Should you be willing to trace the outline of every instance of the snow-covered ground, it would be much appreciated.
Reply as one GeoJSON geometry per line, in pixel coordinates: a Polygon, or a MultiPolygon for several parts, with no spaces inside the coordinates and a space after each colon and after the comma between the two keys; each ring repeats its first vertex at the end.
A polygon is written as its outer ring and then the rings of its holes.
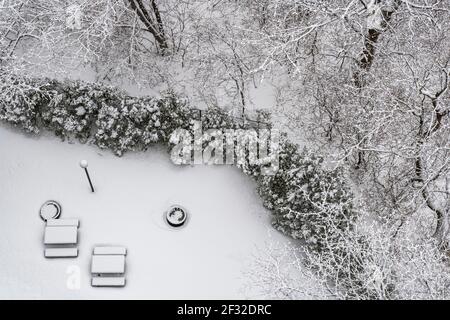
{"type": "Polygon", "coordinates": [[[0,133],[0,298],[88,299],[105,298],[193,299],[238,298],[252,298],[252,292],[248,290],[245,276],[257,247],[264,247],[268,241],[290,241],[271,229],[268,211],[264,209],[251,178],[244,176],[236,167],[216,166],[179,167],[172,164],[165,149],[155,148],[143,153],[132,153],[119,158],[94,146],[63,142],[50,135],[28,136],[2,124],[0,133]],[[43,255],[43,242],[44,222],[39,218],[38,211],[42,203],[50,199],[59,201],[63,208],[61,218],[80,218],[79,257],[74,259],[46,259],[43,255]],[[98,244],[115,244],[128,247],[126,288],[91,288],[89,271],[92,247],[98,244]],[[174,230],[167,226],[162,217],[165,210],[172,204],[181,204],[189,210],[190,217],[185,228],[174,230]],[[77,163],[82,159],[87,159],[96,190],[95,194],[91,193],[83,171],[77,163]],[[79,269],[80,289],[68,285],[76,276],[79,269]]]}

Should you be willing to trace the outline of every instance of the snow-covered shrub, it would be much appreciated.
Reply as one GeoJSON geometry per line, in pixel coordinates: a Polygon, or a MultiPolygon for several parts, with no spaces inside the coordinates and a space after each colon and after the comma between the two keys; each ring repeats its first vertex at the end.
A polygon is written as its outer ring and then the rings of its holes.
{"type": "Polygon", "coordinates": [[[177,129],[181,128],[186,130],[190,129],[191,122],[194,116],[194,110],[188,107],[186,101],[177,97],[174,93],[169,91],[163,94],[162,98],[158,100],[158,105],[161,113],[160,126],[161,134],[162,134],[161,138],[163,142],[167,143],[170,139],[170,135],[177,129]]]}
{"type": "Polygon", "coordinates": [[[145,150],[150,144],[158,142],[162,134],[160,120],[160,112],[157,100],[149,98],[131,98],[126,100],[117,99],[116,101],[112,101],[103,104],[99,111],[96,122],[97,130],[95,134],[95,143],[102,148],[111,148],[117,155],[121,155],[125,152],[131,150],[145,150]]]}
{"type": "Polygon", "coordinates": [[[298,147],[290,142],[284,137],[280,143],[279,164],[279,169],[274,176],[260,176],[259,191],[264,201],[265,206],[273,212],[274,216],[273,225],[279,230],[295,239],[304,239],[309,246],[320,251],[324,241],[335,241],[340,236],[338,231],[331,233],[327,231],[330,220],[339,227],[332,230],[344,230],[353,224],[356,215],[352,207],[352,195],[345,182],[343,173],[340,169],[330,170],[325,169],[322,164],[323,158],[313,155],[306,151],[299,151],[298,147]]]}
{"type": "Polygon", "coordinates": [[[28,132],[39,132],[38,117],[39,112],[38,110],[44,99],[44,95],[45,93],[40,90],[39,85],[35,82],[13,77],[0,77],[0,120],[2,120],[21,127],[28,132]]]}
{"type": "Polygon", "coordinates": [[[42,88],[50,93],[48,102],[46,106],[42,111],[41,116],[45,126],[63,139],[73,137],[86,141],[90,136],[98,111],[104,102],[113,99],[118,93],[114,89],[93,84],[86,83],[79,81],[71,82],[67,81],[62,83],[55,81],[50,81],[42,88]]]}
{"type": "Polygon", "coordinates": [[[201,118],[203,130],[212,129],[234,129],[243,128],[242,124],[237,122],[234,118],[219,108],[217,107],[210,107],[202,112],[201,118]]]}
{"type": "Polygon", "coordinates": [[[130,150],[145,150],[150,144],[160,142],[167,142],[171,133],[177,128],[189,126],[192,110],[188,108],[184,102],[171,93],[165,93],[161,99],[145,97],[131,97],[113,87],[79,81],[59,81],[47,79],[31,79],[23,77],[13,77],[3,80],[0,89],[1,94],[0,107],[0,119],[19,126],[29,131],[38,132],[40,125],[64,139],[69,138],[75,138],[85,142],[89,140],[102,148],[108,148],[118,155],[130,150]]]}

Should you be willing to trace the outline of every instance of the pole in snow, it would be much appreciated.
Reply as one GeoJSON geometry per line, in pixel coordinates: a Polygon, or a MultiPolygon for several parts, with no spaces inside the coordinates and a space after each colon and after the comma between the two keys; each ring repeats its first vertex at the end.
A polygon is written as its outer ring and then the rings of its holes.
{"type": "Polygon", "coordinates": [[[89,173],[87,167],[88,169],[88,161],[86,160],[81,160],[80,163],[80,167],[84,169],[90,186],[91,190],[93,193],[95,192],[94,189],[89,173]]]}

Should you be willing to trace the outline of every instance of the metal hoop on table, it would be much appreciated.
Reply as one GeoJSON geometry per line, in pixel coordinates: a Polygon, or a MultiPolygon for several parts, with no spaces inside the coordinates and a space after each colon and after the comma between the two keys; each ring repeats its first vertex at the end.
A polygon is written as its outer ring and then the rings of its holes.
{"type": "Polygon", "coordinates": [[[47,220],[52,219],[58,219],[60,216],[62,209],[61,205],[56,201],[54,200],[48,200],[40,207],[39,214],[41,219],[46,222],[47,220]]]}

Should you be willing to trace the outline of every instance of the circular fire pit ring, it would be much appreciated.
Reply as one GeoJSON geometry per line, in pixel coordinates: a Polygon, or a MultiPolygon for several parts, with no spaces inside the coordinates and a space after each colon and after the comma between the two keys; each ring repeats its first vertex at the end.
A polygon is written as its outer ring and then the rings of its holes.
{"type": "Polygon", "coordinates": [[[180,227],[184,225],[187,219],[188,214],[186,209],[183,207],[179,205],[172,205],[167,211],[165,216],[167,223],[171,226],[176,228],[180,227]]]}
{"type": "Polygon", "coordinates": [[[61,213],[62,209],[60,204],[56,201],[52,200],[48,200],[41,206],[39,212],[40,216],[43,221],[46,221],[50,219],[58,219],[61,213]]]}

